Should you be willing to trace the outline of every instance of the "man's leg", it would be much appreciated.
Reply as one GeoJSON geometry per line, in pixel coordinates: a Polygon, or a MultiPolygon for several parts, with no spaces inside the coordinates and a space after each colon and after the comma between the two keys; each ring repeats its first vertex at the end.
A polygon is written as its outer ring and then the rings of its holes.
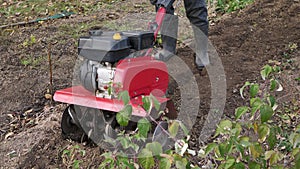
{"type": "Polygon", "coordinates": [[[208,30],[208,21],[207,17],[208,17],[207,11],[206,4],[205,0],[184,0],[184,3],[186,11],[187,16],[191,23],[193,28],[195,39],[196,45],[195,43],[196,53],[195,63],[198,69],[201,70],[207,65],[209,64],[209,58],[207,52],[208,38],[207,40],[208,30]]]}

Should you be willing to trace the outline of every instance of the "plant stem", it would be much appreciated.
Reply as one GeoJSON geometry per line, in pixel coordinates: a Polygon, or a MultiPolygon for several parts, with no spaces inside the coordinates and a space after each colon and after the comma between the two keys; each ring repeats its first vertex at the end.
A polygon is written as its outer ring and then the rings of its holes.
{"type": "MultiPolygon", "coordinates": [[[[48,55],[49,69],[49,75],[50,89],[49,90],[51,91],[49,91],[52,96],[53,88],[53,81],[52,76],[53,78],[52,71],[52,67],[51,52],[51,43],[49,43],[48,48],[48,55]]],[[[52,97],[51,100],[52,102],[52,97]]]]}

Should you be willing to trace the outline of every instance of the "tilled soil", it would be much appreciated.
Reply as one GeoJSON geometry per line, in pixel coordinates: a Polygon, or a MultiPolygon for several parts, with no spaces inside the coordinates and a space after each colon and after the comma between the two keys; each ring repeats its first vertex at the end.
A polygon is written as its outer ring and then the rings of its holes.
{"type": "MultiPolygon", "coordinates": [[[[74,18],[60,20],[44,25],[34,25],[17,29],[13,32],[9,31],[3,32],[0,38],[0,62],[0,91],[2,95],[0,102],[1,113],[0,111],[1,157],[0,162],[1,168],[43,168],[66,167],[61,157],[63,149],[70,145],[75,145],[76,143],[62,138],[60,132],[60,116],[65,106],[58,103],[53,103],[45,98],[45,94],[50,90],[48,61],[47,60],[47,52],[51,50],[53,66],[53,91],[71,86],[73,67],[77,57],[76,41],[69,35],[60,33],[58,22],[74,24],[78,22],[90,22],[95,18],[75,16],[74,18]],[[29,56],[39,61],[28,65],[21,64],[29,56]],[[31,45],[23,43],[33,34],[37,42],[31,45]]],[[[260,68],[270,60],[280,60],[290,43],[294,43],[300,46],[300,3],[296,0],[259,0],[242,11],[225,16],[210,26],[209,39],[217,51],[225,69],[227,86],[227,98],[224,112],[226,116],[232,116],[236,107],[241,105],[245,102],[240,98],[238,90],[246,80],[258,81],[260,68]]],[[[211,95],[211,85],[208,75],[202,76],[196,74],[201,102],[197,122],[193,127],[190,145],[192,149],[198,149],[199,145],[198,140],[199,135],[210,107],[211,95]]],[[[96,147],[83,145],[80,147],[88,152],[87,160],[82,163],[87,168],[98,165],[101,160],[99,149],[96,147]]],[[[177,55],[183,59],[195,73],[197,72],[193,64],[193,52],[187,47],[179,48],[177,55]]],[[[299,52],[295,52],[292,56],[299,62],[299,52]]],[[[299,73],[299,63],[293,71],[299,73]]],[[[99,14],[103,20],[109,19],[99,14]]],[[[196,157],[193,161],[198,162],[196,157]]]]}

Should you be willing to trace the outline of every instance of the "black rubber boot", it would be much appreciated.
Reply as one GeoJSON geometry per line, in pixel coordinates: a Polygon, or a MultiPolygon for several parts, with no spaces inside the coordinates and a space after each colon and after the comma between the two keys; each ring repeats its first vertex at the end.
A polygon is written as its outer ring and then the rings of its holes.
{"type": "Polygon", "coordinates": [[[207,11],[206,4],[205,0],[184,0],[185,10],[186,8],[186,14],[190,21],[192,25],[194,33],[196,46],[195,44],[195,46],[196,56],[194,61],[196,66],[200,73],[204,70],[205,66],[209,64],[210,63],[208,53],[207,55],[208,37],[208,21],[207,17],[208,17],[207,11]]]}

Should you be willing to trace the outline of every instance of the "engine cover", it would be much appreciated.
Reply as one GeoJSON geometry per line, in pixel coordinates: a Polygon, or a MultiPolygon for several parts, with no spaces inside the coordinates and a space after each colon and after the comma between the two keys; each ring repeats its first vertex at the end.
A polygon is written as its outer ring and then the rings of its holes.
{"type": "Polygon", "coordinates": [[[82,37],[79,38],[78,54],[84,57],[89,60],[100,62],[106,62],[115,63],[122,59],[126,58],[130,53],[132,51],[138,51],[149,48],[153,47],[154,37],[154,33],[149,31],[136,31],[114,32],[103,32],[100,30],[94,30],[90,32],[90,36],[82,37]],[[117,33],[119,35],[117,39],[114,37],[117,33]]]}
{"type": "Polygon", "coordinates": [[[156,60],[151,57],[137,57],[139,58],[124,59],[117,65],[115,75],[113,80],[114,84],[118,84],[118,83],[122,84],[122,90],[127,90],[131,98],[142,95],[149,95],[150,93],[158,97],[163,97],[167,91],[169,79],[167,68],[166,64],[162,61],[156,60]]]}
{"type": "Polygon", "coordinates": [[[130,47],[129,40],[127,36],[124,36],[121,32],[120,35],[121,35],[119,39],[114,39],[114,36],[115,32],[101,32],[101,31],[96,34],[92,34],[91,36],[84,37],[80,37],[79,42],[78,50],[78,54],[90,60],[101,62],[108,62],[113,63],[118,61],[126,57],[130,54],[130,47]]]}

